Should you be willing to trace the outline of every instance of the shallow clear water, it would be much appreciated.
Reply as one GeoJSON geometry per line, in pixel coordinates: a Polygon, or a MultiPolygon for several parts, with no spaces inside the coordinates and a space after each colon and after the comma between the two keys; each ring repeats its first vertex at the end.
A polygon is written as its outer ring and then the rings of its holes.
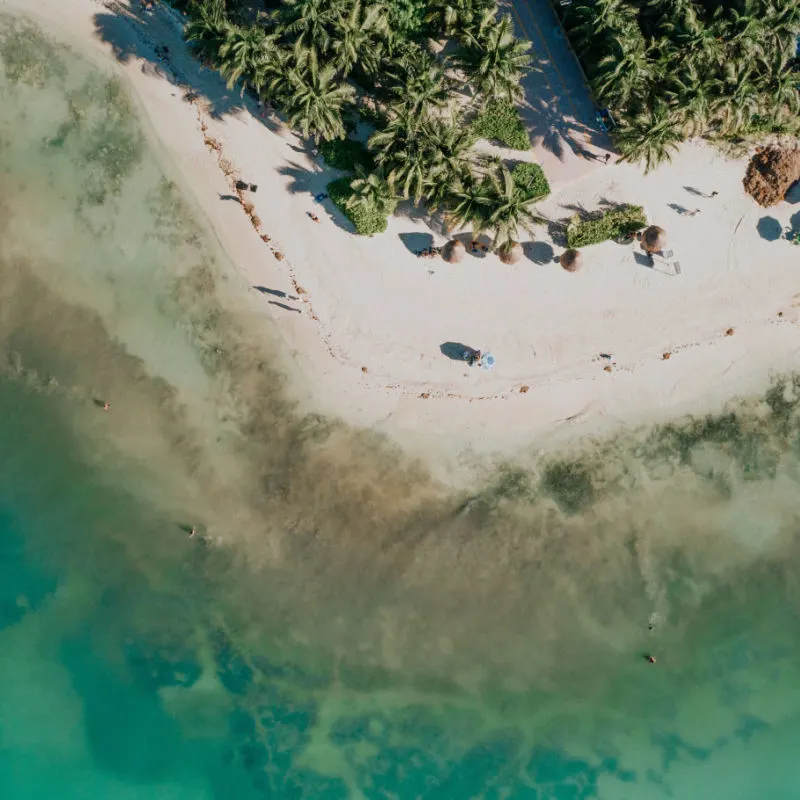
{"type": "Polygon", "coordinates": [[[371,434],[296,412],[268,355],[276,345],[220,275],[220,259],[156,147],[147,142],[122,83],[4,17],[0,29],[0,636],[0,783],[3,798],[472,798],[796,798],[800,785],[793,749],[800,731],[798,538],[800,454],[800,385],[791,379],[762,398],[738,402],[725,414],[596,442],[526,470],[505,466],[471,496],[452,496],[371,434]]]}

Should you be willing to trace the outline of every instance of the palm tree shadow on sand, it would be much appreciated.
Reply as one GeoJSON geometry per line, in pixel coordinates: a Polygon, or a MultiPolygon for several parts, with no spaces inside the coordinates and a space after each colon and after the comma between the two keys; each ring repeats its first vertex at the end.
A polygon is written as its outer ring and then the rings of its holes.
{"type": "Polygon", "coordinates": [[[238,88],[228,89],[224,79],[214,70],[205,68],[184,42],[176,26],[167,15],[177,13],[157,6],[155,11],[148,13],[134,3],[129,10],[115,3],[105,11],[96,13],[93,18],[96,35],[100,40],[109,44],[116,59],[124,65],[134,60],[142,60],[142,72],[160,75],[182,91],[187,102],[199,99],[204,101],[206,113],[216,119],[248,109],[268,130],[277,131],[284,127],[277,117],[259,114],[257,98],[248,91],[240,92],[238,88]]]}
{"type": "Polygon", "coordinates": [[[179,36],[170,36],[171,25],[153,14],[139,13],[115,5],[114,10],[94,14],[96,36],[111,46],[114,57],[124,65],[136,59],[143,61],[143,71],[154,70],[164,74],[171,83],[182,88],[195,97],[202,97],[208,104],[208,113],[214,118],[240,111],[246,107],[246,100],[237,94],[236,90],[229,90],[220,76],[209,70],[200,76],[201,65],[185,49],[179,36]],[[176,45],[169,44],[165,53],[164,44],[155,44],[173,39],[176,45]]]}
{"type": "Polygon", "coordinates": [[[592,143],[598,145],[602,144],[599,139],[595,142],[595,132],[586,126],[573,120],[566,120],[558,108],[547,103],[540,97],[520,103],[520,114],[533,146],[543,148],[563,161],[568,149],[577,155],[590,159],[595,158],[585,147],[586,141],[585,136],[589,136],[592,143]]]}
{"type": "Polygon", "coordinates": [[[316,162],[310,168],[296,162],[292,162],[279,168],[278,173],[291,179],[288,185],[289,190],[293,193],[309,195],[309,209],[313,209],[318,213],[324,210],[332,222],[349,233],[354,233],[355,229],[353,225],[343,212],[327,197],[318,204],[313,198],[326,192],[328,183],[340,175],[339,171],[316,162]]]}

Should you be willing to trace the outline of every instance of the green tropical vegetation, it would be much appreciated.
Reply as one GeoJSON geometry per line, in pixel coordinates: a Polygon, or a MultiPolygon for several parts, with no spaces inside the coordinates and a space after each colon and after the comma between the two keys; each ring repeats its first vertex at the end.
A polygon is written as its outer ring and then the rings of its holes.
{"type": "Polygon", "coordinates": [[[494,231],[497,246],[508,242],[537,218],[530,205],[550,191],[542,172],[512,172],[499,160],[482,158],[474,146],[478,138],[494,139],[521,150],[531,146],[515,105],[521,94],[520,82],[530,62],[529,44],[515,37],[510,17],[499,14],[496,0],[292,0],[266,4],[273,10],[256,12],[247,0],[180,0],[189,18],[185,34],[200,57],[217,68],[230,86],[255,95],[279,110],[298,133],[314,142],[328,164],[351,174],[331,182],[327,192],[360,233],[372,234],[383,230],[399,199],[407,199],[481,231],[494,231]]]}
{"type": "Polygon", "coordinates": [[[476,138],[482,138],[497,141],[511,149],[526,150],[530,149],[530,140],[515,105],[505,100],[488,102],[472,122],[472,131],[476,138]]]}
{"type": "Polygon", "coordinates": [[[387,227],[387,218],[396,209],[397,197],[389,190],[388,185],[378,173],[366,173],[363,177],[354,180],[347,176],[330,182],[326,188],[332,201],[345,215],[353,225],[358,234],[369,236],[385,231],[387,227]]]}
{"type": "Polygon", "coordinates": [[[354,173],[359,165],[370,171],[374,166],[374,158],[363,143],[349,138],[343,139],[336,139],[322,141],[319,146],[319,151],[328,165],[334,168],[354,173]]]}
{"type": "Polygon", "coordinates": [[[572,218],[567,228],[567,242],[569,247],[576,249],[634,233],[647,225],[647,219],[643,208],[635,205],[622,205],[583,219],[578,214],[572,218]]]}
{"type": "Polygon", "coordinates": [[[798,70],[798,37],[800,33],[800,3],[796,0],[575,0],[563,10],[565,26],[600,103],[609,109],[619,127],[614,136],[624,159],[643,162],[647,170],[670,158],[679,143],[692,136],[732,145],[743,144],[770,134],[800,135],[800,74],[798,70]]]}
{"type": "Polygon", "coordinates": [[[456,183],[453,193],[454,205],[447,215],[451,225],[463,226],[470,225],[476,236],[485,232],[492,233],[495,249],[507,248],[517,239],[520,228],[530,232],[534,224],[542,224],[546,221],[534,212],[532,205],[537,198],[531,198],[518,188],[508,167],[501,163],[495,165],[480,176],[466,172],[456,183]]]}
{"type": "Polygon", "coordinates": [[[515,185],[520,192],[528,199],[537,200],[547,196],[550,192],[550,188],[544,172],[539,164],[523,162],[515,166],[512,173],[515,185]]]}

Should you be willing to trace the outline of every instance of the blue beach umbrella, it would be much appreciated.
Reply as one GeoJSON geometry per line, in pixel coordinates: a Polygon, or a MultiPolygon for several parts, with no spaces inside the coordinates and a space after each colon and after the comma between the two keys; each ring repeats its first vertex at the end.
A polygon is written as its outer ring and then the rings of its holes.
{"type": "Polygon", "coordinates": [[[492,354],[488,352],[482,356],[481,361],[481,366],[487,370],[491,370],[495,364],[495,360],[492,354]]]}

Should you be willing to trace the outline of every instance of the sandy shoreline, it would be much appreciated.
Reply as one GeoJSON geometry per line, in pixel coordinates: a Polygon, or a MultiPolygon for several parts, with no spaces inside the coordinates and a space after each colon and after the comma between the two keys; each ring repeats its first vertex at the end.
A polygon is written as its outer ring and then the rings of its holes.
{"type": "Polygon", "coordinates": [[[0,9],[30,13],[69,41],[119,65],[161,145],[230,260],[232,277],[256,319],[269,318],[286,344],[283,362],[303,407],[381,431],[430,463],[436,473],[456,481],[486,456],[506,457],[561,444],[575,437],[717,408],[734,395],[762,389],[772,373],[796,368],[800,349],[800,253],[787,241],[769,241],[758,231],[796,221],[800,207],[786,204],[766,212],[743,193],[744,160],[729,161],[703,144],[688,144],[670,164],[645,177],[629,165],[611,165],[561,189],[539,207],[547,217],[565,218],[577,204],[591,210],[606,200],[644,204],[650,220],[666,229],[682,274],[659,262],[654,271],[636,262],[633,249],[609,243],[585,249],[585,269],[568,275],[551,261],[560,251],[541,228],[528,257],[515,266],[469,256],[459,265],[417,258],[409,251],[446,240],[414,216],[396,215],[384,235],[365,240],[346,231],[336,210],[312,200],[337,173],[316,160],[276,117],[259,118],[258,111],[192,59],[181,42],[177,13],[167,8],[129,16],[126,5],[85,0],[0,0],[0,9]],[[469,368],[439,352],[446,341],[492,350],[498,364],[492,372],[469,368]],[[238,200],[226,199],[237,177],[260,186],[247,197],[261,223],[256,231],[238,200]],[[169,47],[169,63],[157,59],[156,44],[169,47]],[[609,374],[599,353],[614,354],[614,367],[609,374]],[[679,213],[681,208],[701,210],[694,218],[679,213]],[[306,216],[310,210],[322,217],[318,226],[306,216]],[[712,200],[692,192],[720,192],[712,200]]]}

